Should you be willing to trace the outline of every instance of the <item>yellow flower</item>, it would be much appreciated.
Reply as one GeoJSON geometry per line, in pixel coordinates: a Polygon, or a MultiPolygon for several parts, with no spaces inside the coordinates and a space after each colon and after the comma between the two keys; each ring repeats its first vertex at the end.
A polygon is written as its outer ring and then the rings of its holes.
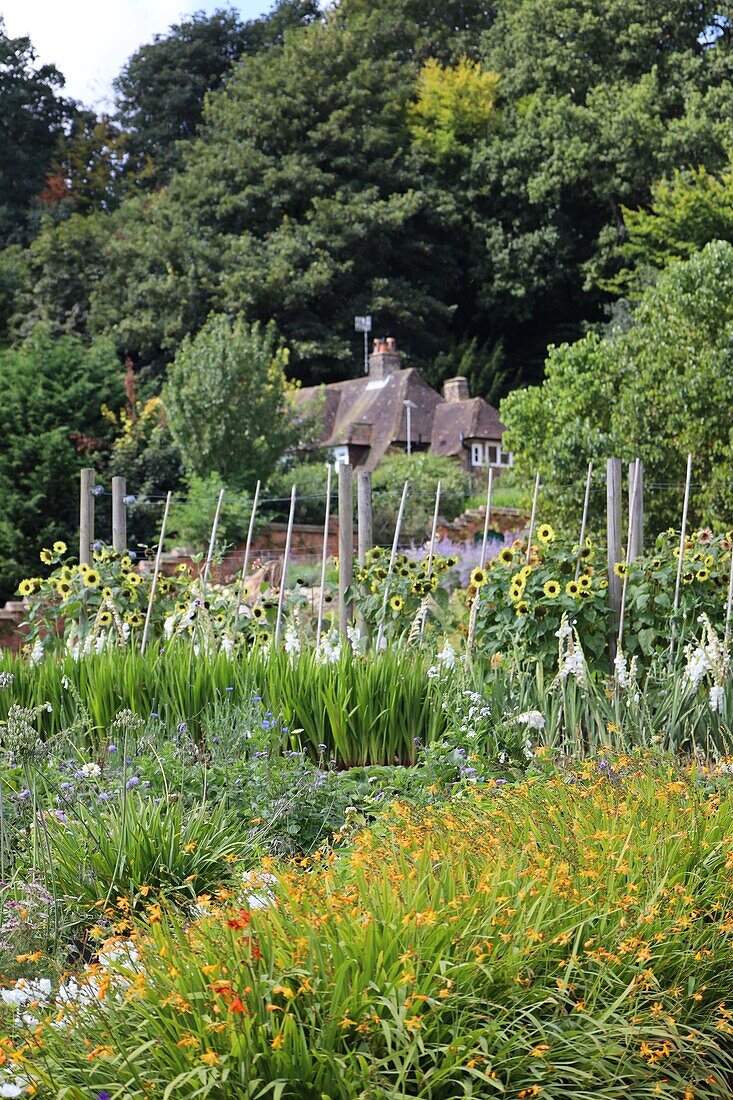
{"type": "Polygon", "coordinates": [[[710,574],[708,569],[704,568],[697,571],[697,580],[703,582],[709,579],[710,574]]]}
{"type": "Polygon", "coordinates": [[[553,528],[548,524],[544,524],[539,527],[537,532],[539,540],[544,544],[548,544],[555,539],[555,533],[553,528]]]}
{"type": "Polygon", "coordinates": [[[52,563],[53,557],[52,552],[48,549],[44,548],[40,553],[40,559],[43,563],[48,565],[52,563]]]}
{"type": "Polygon", "coordinates": [[[581,589],[582,590],[590,590],[592,587],[592,580],[590,576],[586,574],[579,576],[578,583],[581,589]]]}
{"type": "Polygon", "coordinates": [[[53,543],[53,550],[56,555],[61,555],[67,552],[67,545],[63,540],[59,540],[53,543]]]}
{"type": "Polygon", "coordinates": [[[520,616],[526,615],[529,611],[529,604],[525,601],[521,601],[516,604],[516,614],[520,616]]]}
{"type": "Polygon", "coordinates": [[[144,623],[144,617],[140,613],[134,612],[125,614],[125,620],[130,626],[134,628],[142,626],[144,623]]]}
{"type": "Polygon", "coordinates": [[[508,565],[512,564],[514,556],[513,552],[510,548],[506,547],[499,552],[498,556],[498,560],[502,562],[503,564],[508,565]]]}
{"type": "Polygon", "coordinates": [[[525,581],[529,576],[532,572],[532,565],[525,565],[519,572],[519,576],[525,581]]]}
{"type": "Polygon", "coordinates": [[[204,1063],[210,1067],[213,1067],[219,1063],[219,1055],[213,1051],[206,1051],[198,1057],[204,1063]]]}
{"type": "Polygon", "coordinates": [[[523,597],[524,589],[524,585],[513,585],[510,589],[509,595],[511,600],[515,602],[523,597]]]}
{"type": "Polygon", "coordinates": [[[93,569],[88,569],[83,575],[83,582],[86,588],[95,588],[99,586],[101,579],[99,572],[93,569]]]}
{"type": "MultiPolygon", "coordinates": [[[[121,568],[126,569],[130,568],[132,564],[131,558],[127,555],[125,555],[120,559],[120,564],[121,568]]],[[[186,569],[185,565],[183,566],[179,566],[179,569],[186,569]]]]}
{"type": "Polygon", "coordinates": [[[252,616],[255,621],[262,621],[265,617],[265,611],[263,607],[258,605],[254,607],[252,612],[252,616]]]}
{"type": "Polygon", "coordinates": [[[102,596],[106,599],[113,599],[113,594],[111,588],[105,586],[102,590],[102,596]]]}
{"type": "Polygon", "coordinates": [[[273,1038],[270,1045],[273,1050],[278,1050],[282,1048],[284,1044],[284,1034],[281,1032],[273,1038]]]}
{"type": "Polygon", "coordinates": [[[621,577],[625,576],[627,570],[627,566],[625,562],[616,562],[613,567],[613,571],[617,576],[621,577]]]}
{"type": "Polygon", "coordinates": [[[559,582],[551,579],[547,581],[543,587],[544,594],[549,598],[554,599],[560,594],[561,586],[559,582]]]}
{"type": "Polygon", "coordinates": [[[470,578],[470,583],[475,587],[482,587],[487,581],[488,577],[485,570],[478,567],[472,571],[470,578]]]}
{"type": "Polygon", "coordinates": [[[575,581],[571,581],[566,584],[565,588],[566,594],[574,598],[575,598],[579,595],[580,589],[579,583],[575,581]]]}
{"type": "Polygon", "coordinates": [[[110,611],[104,609],[99,615],[97,621],[100,626],[110,626],[113,621],[113,617],[110,611]]]}
{"type": "Polygon", "coordinates": [[[90,571],[90,567],[87,562],[83,562],[79,564],[78,569],[81,574],[85,574],[90,571]]]}
{"type": "Polygon", "coordinates": [[[30,596],[35,590],[35,585],[32,579],[23,579],[18,586],[18,591],[21,596],[30,596]]]}
{"type": "Polygon", "coordinates": [[[404,602],[403,598],[398,595],[394,595],[390,600],[390,605],[393,610],[398,612],[402,610],[404,606],[404,602]]]}
{"type": "Polygon", "coordinates": [[[57,580],[55,585],[55,589],[58,595],[64,598],[71,592],[71,586],[68,580],[62,578],[57,580]]]}

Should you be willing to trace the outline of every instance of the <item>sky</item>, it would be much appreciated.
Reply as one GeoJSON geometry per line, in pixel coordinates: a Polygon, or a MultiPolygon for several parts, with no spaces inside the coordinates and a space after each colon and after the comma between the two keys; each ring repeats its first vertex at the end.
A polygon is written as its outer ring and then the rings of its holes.
{"type": "Polygon", "coordinates": [[[243,19],[254,18],[273,7],[271,0],[116,0],[0,0],[0,12],[10,37],[29,36],[36,50],[38,63],[54,63],[66,78],[65,94],[99,111],[110,110],[112,103],[111,82],[132,53],[159,33],[163,33],[182,16],[203,10],[209,13],[222,8],[235,8],[243,19]]]}

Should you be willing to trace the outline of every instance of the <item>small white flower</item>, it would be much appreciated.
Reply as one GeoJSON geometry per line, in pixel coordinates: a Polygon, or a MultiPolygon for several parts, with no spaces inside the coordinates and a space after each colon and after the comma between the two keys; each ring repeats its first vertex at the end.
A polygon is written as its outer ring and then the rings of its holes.
{"type": "Polygon", "coordinates": [[[95,762],[87,762],[82,766],[80,770],[83,777],[92,779],[93,778],[98,778],[101,774],[101,767],[95,762]]]}
{"type": "Polygon", "coordinates": [[[443,667],[448,668],[454,668],[456,661],[456,652],[449,642],[446,640],[442,650],[438,655],[438,660],[443,667]]]}
{"type": "Polygon", "coordinates": [[[300,652],[301,646],[300,640],[294,627],[291,623],[287,629],[285,635],[284,646],[285,652],[292,656],[297,654],[300,652]]]}
{"type": "Polygon", "coordinates": [[[721,713],[722,709],[722,705],[724,697],[724,688],[718,685],[713,685],[710,690],[710,707],[713,712],[721,713]]]}
{"type": "Polygon", "coordinates": [[[521,714],[516,719],[517,723],[526,725],[530,729],[540,730],[545,728],[545,719],[541,712],[536,710],[532,710],[521,714]]]}

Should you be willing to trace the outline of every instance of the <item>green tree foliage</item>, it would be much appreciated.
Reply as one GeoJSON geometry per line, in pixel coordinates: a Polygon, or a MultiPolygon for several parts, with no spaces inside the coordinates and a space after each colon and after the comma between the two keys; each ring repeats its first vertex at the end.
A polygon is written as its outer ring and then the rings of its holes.
{"type": "Polygon", "coordinates": [[[39,572],[38,548],[63,538],[71,547],[78,535],[78,472],[83,466],[100,465],[111,440],[110,426],[100,411],[104,402],[117,406],[123,397],[121,369],[110,341],[100,340],[87,347],[75,337],[54,338],[39,330],[19,347],[0,351],[0,369],[3,379],[3,398],[0,404],[0,514],[0,601],[9,597],[24,574],[39,572]]]}
{"type": "Polygon", "coordinates": [[[0,15],[0,244],[27,239],[32,201],[40,194],[59,139],[74,108],[59,95],[64,83],[63,75],[52,65],[36,66],[33,47],[28,37],[10,38],[0,15]]]}
{"type": "Polygon", "coordinates": [[[425,451],[410,455],[398,453],[386,456],[374,472],[372,479],[374,536],[376,541],[389,542],[393,537],[405,480],[410,484],[401,531],[402,540],[414,540],[419,543],[429,537],[433,518],[437,483],[441,480],[441,515],[453,519],[463,510],[469,491],[468,474],[452,459],[431,455],[425,451]]]}
{"type": "Polygon", "coordinates": [[[733,240],[733,167],[729,161],[727,168],[717,174],[701,167],[675,171],[670,179],[665,179],[653,185],[651,202],[648,208],[631,209],[622,207],[626,236],[615,252],[623,266],[620,271],[601,282],[610,292],[624,294],[635,300],[644,285],[651,281],[674,259],[687,258],[712,240],[733,240]]]}
{"type": "Polygon", "coordinates": [[[415,145],[424,151],[440,166],[449,165],[457,159],[467,155],[473,142],[486,133],[494,114],[500,79],[498,74],[482,70],[480,64],[464,58],[453,67],[443,67],[436,59],[428,59],[419,74],[417,99],[409,108],[410,127],[415,145]]]}
{"type": "Polygon", "coordinates": [[[220,551],[224,546],[243,541],[246,537],[251,511],[251,503],[245,494],[231,492],[217,473],[212,472],[205,478],[193,473],[185,480],[183,497],[173,499],[168,526],[169,545],[187,548],[196,553],[207,553],[220,490],[225,490],[217,530],[217,547],[220,551]]]}
{"type": "MultiPolygon", "coordinates": [[[[652,530],[679,521],[686,455],[694,454],[692,514],[695,518],[730,523],[729,487],[733,474],[733,411],[729,400],[733,387],[733,347],[730,336],[733,319],[733,243],[714,241],[688,260],[672,263],[643,294],[628,330],[589,335],[574,344],[551,348],[546,365],[546,379],[542,385],[512,392],[501,404],[501,414],[510,431],[505,443],[515,452],[523,472],[540,470],[545,486],[547,512],[569,523],[580,522],[585,464],[592,458],[599,470],[611,454],[627,462],[639,455],[645,464],[645,480],[656,487],[646,494],[645,507],[652,530]]],[[[603,519],[597,508],[592,522],[602,527],[603,519]]]]}
{"type": "Polygon", "coordinates": [[[206,94],[222,85],[231,66],[240,56],[279,45],[288,29],[306,24],[316,17],[318,9],[314,0],[281,0],[270,15],[242,24],[234,10],[218,10],[209,15],[201,11],[174,26],[134,53],[115,82],[117,113],[116,118],[124,133],[124,145],[128,160],[125,173],[139,185],[156,186],[166,181],[182,159],[177,143],[193,137],[200,123],[206,94]]]}
{"type": "Polygon", "coordinates": [[[221,315],[212,315],[196,337],[184,340],[171,367],[163,398],[169,417],[171,431],[188,472],[205,479],[214,472],[230,487],[252,489],[258,479],[266,480],[280,455],[296,440],[298,429],[289,409],[286,373],[289,352],[282,345],[274,326],[253,325],[221,315]]]}

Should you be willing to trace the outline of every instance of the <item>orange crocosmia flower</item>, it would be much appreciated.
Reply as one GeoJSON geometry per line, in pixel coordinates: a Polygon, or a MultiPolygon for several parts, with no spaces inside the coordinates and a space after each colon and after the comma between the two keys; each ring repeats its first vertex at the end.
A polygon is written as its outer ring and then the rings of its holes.
{"type": "Polygon", "coordinates": [[[101,1045],[93,1048],[86,1056],[87,1060],[94,1060],[95,1058],[108,1057],[112,1057],[114,1053],[113,1047],[106,1045],[101,1045]]]}
{"type": "Polygon", "coordinates": [[[239,915],[228,919],[226,923],[227,927],[239,930],[241,930],[249,926],[251,919],[250,913],[244,909],[240,909],[239,915]]]}
{"type": "Polygon", "coordinates": [[[219,1055],[213,1051],[207,1051],[199,1056],[199,1059],[207,1065],[212,1067],[218,1064],[219,1060],[219,1055]]]}
{"type": "Polygon", "coordinates": [[[18,963],[23,963],[28,962],[37,963],[42,957],[42,953],[40,950],[31,953],[18,955],[16,958],[18,963]]]}
{"type": "Polygon", "coordinates": [[[270,1045],[273,1050],[277,1050],[281,1048],[284,1044],[285,1039],[283,1033],[281,1032],[273,1038],[270,1045]]]}

